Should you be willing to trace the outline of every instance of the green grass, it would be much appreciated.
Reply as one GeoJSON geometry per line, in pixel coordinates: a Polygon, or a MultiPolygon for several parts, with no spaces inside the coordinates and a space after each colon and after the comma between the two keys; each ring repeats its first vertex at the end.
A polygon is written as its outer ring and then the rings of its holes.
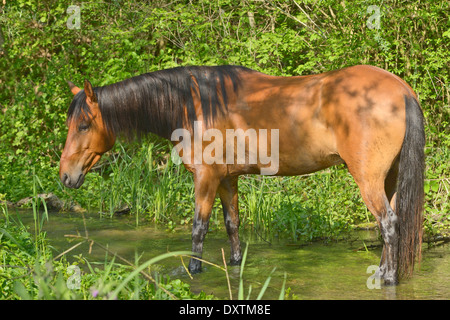
{"type": "Polygon", "coordinates": [[[32,201],[33,223],[32,227],[27,227],[20,221],[20,215],[12,215],[5,203],[0,203],[1,212],[0,221],[0,300],[31,299],[42,299],[46,300],[61,299],[82,299],[86,300],[95,299],[209,299],[214,298],[203,293],[195,294],[191,292],[188,285],[177,279],[171,280],[166,276],[157,276],[156,280],[147,270],[155,263],[168,258],[189,254],[189,252],[169,252],[140,263],[138,256],[133,263],[109,251],[107,247],[88,238],[79,235],[72,235],[77,243],[54,257],[52,248],[47,241],[43,226],[49,217],[45,201],[38,197],[37,190],[41,184],[37,175],[33,175],[33,197],[32,201]],[[99,266],[80,255],[74,262],[68,263],[67,258],[71,250],[86,242],[91,246],[95,245],[105,250],[105,259],[103,265],[99,266]],[[73,270],[77,270],[78,286],[70,286],[69,282],[73,276],[73,270]],[[116,259],[122,263],[115,263],[116,259]],[[86,267],[81,269],[82,264],[86,267]]]}

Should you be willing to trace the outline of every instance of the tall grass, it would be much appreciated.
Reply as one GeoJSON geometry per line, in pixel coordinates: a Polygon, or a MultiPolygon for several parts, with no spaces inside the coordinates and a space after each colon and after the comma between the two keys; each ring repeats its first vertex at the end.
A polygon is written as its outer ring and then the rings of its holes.
{"type": "Polygon", "coordinates": [[[5,195],[0,193],[0,209],[2,213],[2,214],[6,220],[6,223],[9,223],[9,212],[7,203],[5,197],[5,195]]]}
{"type": "MultiPolygon", "coordinates": [[[[238,299],[243,301],[245,296],[244,279],[244,273],[245,265],[249,246],[247,242],[247,244],[243,254],[242,262],[239,275],[239,282],[238,299]]],[[[255,300],[261,300],[263,297],[270,283],[272,276],[276,269],[276,267],[274,267],[266,279],[257,296],[255,300]]],[[[280,300],[284,300],[285,294],[285,287],[287,275],[285,273],[283,282],[278,299],[280,300]]],[[[251,300],[252,287],[250,284],[247,290],[247,295],[246,300],[251,300]]]]}
{"type": "Polygon", "coordinates": [[[95,184],[100,183],[98,208],[102,211],[112,215],[115,211],[127,205],[136,217],[136,224],[138,224],[141,217],[159,223],[165,223],[176,220],[182,217],[187,217],[191,206],[194,202],[192,177],[186,171],[184,167],[173,164],[169,156],[167,142],[149,142],[126,149],[121,143],[113,154],[103,164],[99,174],[104,178],[91,181],[95,184]]]}
{"type": "Polygon", "coordinates": [[[364,204],[360,198],[358,188],[344,168],[332,168],[315,174],[303,177],[268,177],[252,176],[242,177],[240,185],[242,222],[244,226],[253,228],[260,237],[270,239],[274,237],[289,237],[292,241],[303,240],[311,240],[321,238],[337,238],[342,235],[354,225],[367,218],[364,204]]]}
{"type": "Polygon", "coordinates": [[[38,183],[41,189],[43,189],[43,188],[42,184],[38,176],[34,173],[34,168],[33,170],[33,195],[32,202],[33,214],[35,222],[35,231],[36,235],[41,234],[44,221],[48,221],[48,211],[47,207],[46,202],[43,198],[38,197],[37,193],[37,189],[36,187],[38,183]],[[43,209],[42,214],[41,216],[41,212],[40,207],[42,203],[43,209]]]}

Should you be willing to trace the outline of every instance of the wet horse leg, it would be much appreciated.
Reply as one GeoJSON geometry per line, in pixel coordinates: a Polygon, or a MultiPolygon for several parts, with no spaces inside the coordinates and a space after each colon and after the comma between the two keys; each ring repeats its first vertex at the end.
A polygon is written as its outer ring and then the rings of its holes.
{"type": "Polygon", "coordinates": [[[382,254],[380,262],[380,266],[376,275],[383,279],[386,285],[398,284],[398,246],[399,242],[398,223],[398,218],[395,212],[390,205],[381,181],[378,183],[372,183],[368,180],[357,181],[364,201],[370,211],[375,217],[378,223],[384,242],[382,254]]]}
{"type": "MultiPolygon", "coordinates": [[[[220,180],[216,177],[207,169],[200,170],[196,171],[194,175],[195,197],[195,211],[192,232],[192,251],[197,257],[202,258],[203,242],[208,230],[210,216],[217,190],[220,180]]],[[[201,271],[201,261],[194,258],[191,258],[189,265],[189,271],[193,274],[201,271]]]]}
{"type": "MultiPolygon", "coordinates": [[[[387,198],[389,203],[385,205],[387,212],[390,209],[394,211],[396,210],[395,205],[397,185],[398,173],[398,158],[394,163],[389,171],[387,176],[385,180],[385,190],[387,198]]],[[[386,257],[387,253],[386,245],[384,245],[381,257],[380,266],[378,273],[378,276],[382,277],[386,274],[386,270],[389,270],[388,261],[386,257]]],[[[381,220],[379,223],[381,231],[381,220]]],[[[392,279],[392,284],[396,283],[392,279]]],[[[386,222],[383,223],[386,225],[386,222]]],[[[383,237],[384,239],[384,234],[383,237]]]]}
{"type": "MultiPolygon", "coordinates": [[[[398,218],[394,210],[390,204],[385,189],[385,180],[388,170],[384,171],[375,170],[369,165],[365,170],[361,171],[349,167],[349,171],[353,176],[360,189],[362,197],[369,210],[375,217],[378,223],[384,242],[383,250],[380,262],[380,266],[377,272],[377,276],[384,279],[386,285],[398,284],[398,247],[399,243],[398,218]]],[[[390,194],[391,198],[394,195],[390,194]]]]}
{"type": "Polygon", "coordinates": [[[378,275],[383,278],[386,285],[393,285],[398,284],[398,267],[399,245],[398,217],[390,205],[386,197],[385,206],[385,210],[381,216],[379,223],[384,242],[383,250],[378,275]]]}
{"type": "Polygon", "coordinates": [[[225,224],[226,228],[231,244],[231,252],[230,265],[239,265],[242,259],[240,242],[239,237],[239,221],[238,198],[238,176],[234,177],[228,177],[222,180],[219,186],[218,190],[219,194],[222,204],[225,224]]]}

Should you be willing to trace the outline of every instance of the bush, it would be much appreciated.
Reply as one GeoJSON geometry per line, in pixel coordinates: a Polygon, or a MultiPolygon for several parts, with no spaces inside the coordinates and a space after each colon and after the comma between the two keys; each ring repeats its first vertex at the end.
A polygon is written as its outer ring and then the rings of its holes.
{"type": "MultiPolygon", "coordinates": [[[[366,1],[343,2],[335,0],[315,1],[251,1],[231,0],[209,1],[139,1],[83,2],[80,6],[80,28],[69,28],[66,23],[75,13],[66,11],[73,1],[40,1],[18,0],[8,1],[1,7],[0,26],[0,143],[0,190],[11,202],[30,195],[32,169],[41,179],[45,191],[76,200],[83,205],[110,206],[104,211],[112,211],[115,205],[136,200],[139,192],[156,191],[152,189],[132,189],[108,204],[98,197],[95,190],[112,187],[117,173],[108,168],[89,177],[85,190],[65,191],[58,179],[58,164],[66,133],[65,114],[72,97],[66,85],[66,79],[81,84],[86,77],[96,86],[106,85],[138,74],[181,65],[239,64],[275,75],[298,75],[322,72],[357,64],[369,64],[381,67],[398,75],[408,82],[418,94],[426,117],[427,152],[427,228],[449,229],[448,183],[449,179],[450,68],[450,24],[447,1],[418,2],[386,1],[379,7],[370,7],[366,1]]],[[[138,157],[142,149],[132,150],[119,144],[110,154],[115,154],[125,147],[131,158],[138,157]]],[[[161,197],[179,196],[163,189],[155,189],[161,197]]],[[[359,193],[353,189],[341,197],[356,199],[359,193]]],[[[152,217],[152,204],[147,204],[145,211],[152,217]]],[[[170,205],[187,199],[168,199],[170,205]]],[[[185,218],[184,210],[176,210],[185,218]]],[[[345,179],[343,173],[337,179],[345,179]]]]}

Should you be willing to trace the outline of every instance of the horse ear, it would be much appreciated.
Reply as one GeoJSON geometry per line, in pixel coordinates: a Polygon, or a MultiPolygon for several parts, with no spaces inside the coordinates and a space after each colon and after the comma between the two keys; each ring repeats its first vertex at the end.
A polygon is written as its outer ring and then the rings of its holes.
{"type": "Polygon", "coordinates": [[[72,93],[75,95],[80,91],[82,90],[73,83],[74,82],[68,81],[67,82],[72,93]]]}
{"type": "Polygon", "coordinates": [[[86,79],[85,78],[84,85],[84,90],[86,94],[87,98],[91,100],[91,102],[97,102],[97,98],[95,94],[92,86],[90,82],[86,79]]]}

